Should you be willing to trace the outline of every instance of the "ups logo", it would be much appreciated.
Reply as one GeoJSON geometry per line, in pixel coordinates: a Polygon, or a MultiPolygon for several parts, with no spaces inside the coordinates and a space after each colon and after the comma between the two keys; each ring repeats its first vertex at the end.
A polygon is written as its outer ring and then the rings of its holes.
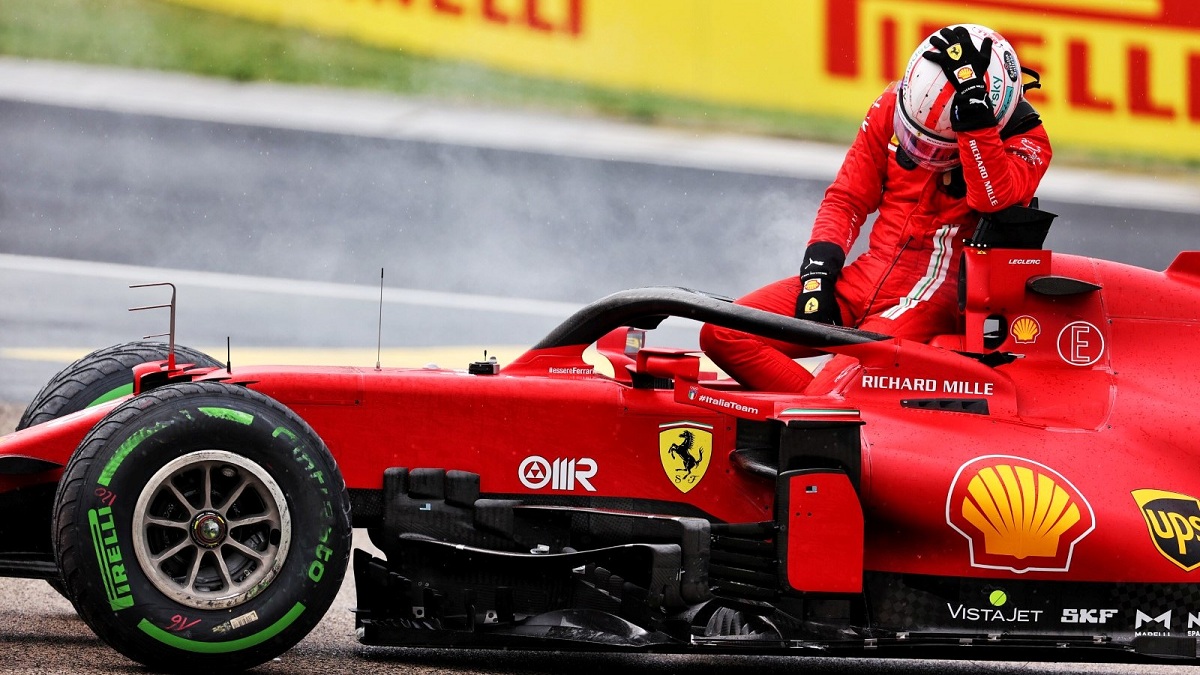
{"type": "Polygon", "coordinates": [[[1139,489],[1131,493],[1146,522],[1152,542],[1162,555],[1184,570],[1189,572],[1200,566],[1200,502],[1194,497],[1182,494],[1152,489],[1139,489]]]}

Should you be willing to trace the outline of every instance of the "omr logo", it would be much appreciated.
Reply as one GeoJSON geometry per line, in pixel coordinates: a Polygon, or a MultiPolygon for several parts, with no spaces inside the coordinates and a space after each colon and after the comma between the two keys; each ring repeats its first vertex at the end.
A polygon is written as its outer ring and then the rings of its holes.
{"type": "Polygon", "coordinates": [[[590,492],[597,491],[590,481],[596,474],[598,469],[596,461],[590,458],[571,459],[559,458],[551,462],[540,456],[526,457],[519,466],[518,475],[520,482],[529,490],[538,490],[550,486],[552,490],[574,491],[577,485],[590,492]]]}

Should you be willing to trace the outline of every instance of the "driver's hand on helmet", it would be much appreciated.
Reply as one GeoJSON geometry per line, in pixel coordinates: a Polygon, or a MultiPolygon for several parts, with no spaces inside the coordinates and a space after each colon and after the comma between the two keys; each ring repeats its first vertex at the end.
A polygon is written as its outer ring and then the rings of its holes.
{"type": "Polygon", "coordinates": [[[962,25],[951,28],[944,28],[929,40],[936,49],[924,53],[923,57],[939,65],[955,89],[951,122],[953,131],[969,131],[997,125],[988,94],[987,71],[991,59],[993,42],[991,38],[984,38],[980,46],[976,47],[967,28],[962,25]]]}

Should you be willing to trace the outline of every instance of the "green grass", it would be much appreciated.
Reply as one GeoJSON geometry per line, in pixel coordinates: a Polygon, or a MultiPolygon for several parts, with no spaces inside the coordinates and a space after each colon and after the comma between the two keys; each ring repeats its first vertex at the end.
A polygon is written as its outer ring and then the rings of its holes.
{"type": "Polygon", "coordinates": [[[849,142],[857,128],[857,120],[822,117],[710,104],[676,97],[621,91],[515,75],[472,64],[416,56],[292,29],[280,28],[150,0],[1,0],[0,5],[0,54],[137,68],[187,72],[242,81],[266,81],[370,89],[450,102],[486,106],[519,107],[582,115],[595,115],[648,123],[849,142]]]}
{"type": "MultiPolygon", "coordinates": [[[[472,64],[416,56],[292,29],[279,28],[152,0],[0,0],[0,54],[51,60],[61,60],[135,68],[186,72],[235,80],[309,84],[377,90],[450,103],[542,110],[575,115],[596,116],[677,127],[739,132],[849,144],[857,130],[859,120],[715,104],[676,97],[615,90],[515,75],[472,64]]],[[[1160,174],[1200,170],[1200,161],[1166,160],[1162,158],[1055,147],[1055,163],[1138,170],[1160,174]]]]}

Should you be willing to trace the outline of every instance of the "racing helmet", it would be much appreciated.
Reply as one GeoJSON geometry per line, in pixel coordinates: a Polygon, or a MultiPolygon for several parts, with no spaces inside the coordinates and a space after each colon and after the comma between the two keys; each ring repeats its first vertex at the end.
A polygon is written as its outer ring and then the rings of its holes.
{"type": "MultiPolygon", "coordinates": [[[[894,115],[894,130],[899,148],[919,165],[932,170],[947,170],[959,164],[957,138],[951,126],[952,99],[956,90],[938,64],[923,57],[924,52],[935,50],[929,39],[939,35],[935,32],[925,39],[912,54],[897,90],[897,102],[894,115]]],[[[976,47],[981,47],[984,38],[992,38],[992,53],[987,72],[989,96],[998,124],[1001,128],[1008,122],[1022,97],[1021,66],[1011,45],[1001,35],[989,28],[974,24],[955,24],[966,27],[976,47]]]]}

